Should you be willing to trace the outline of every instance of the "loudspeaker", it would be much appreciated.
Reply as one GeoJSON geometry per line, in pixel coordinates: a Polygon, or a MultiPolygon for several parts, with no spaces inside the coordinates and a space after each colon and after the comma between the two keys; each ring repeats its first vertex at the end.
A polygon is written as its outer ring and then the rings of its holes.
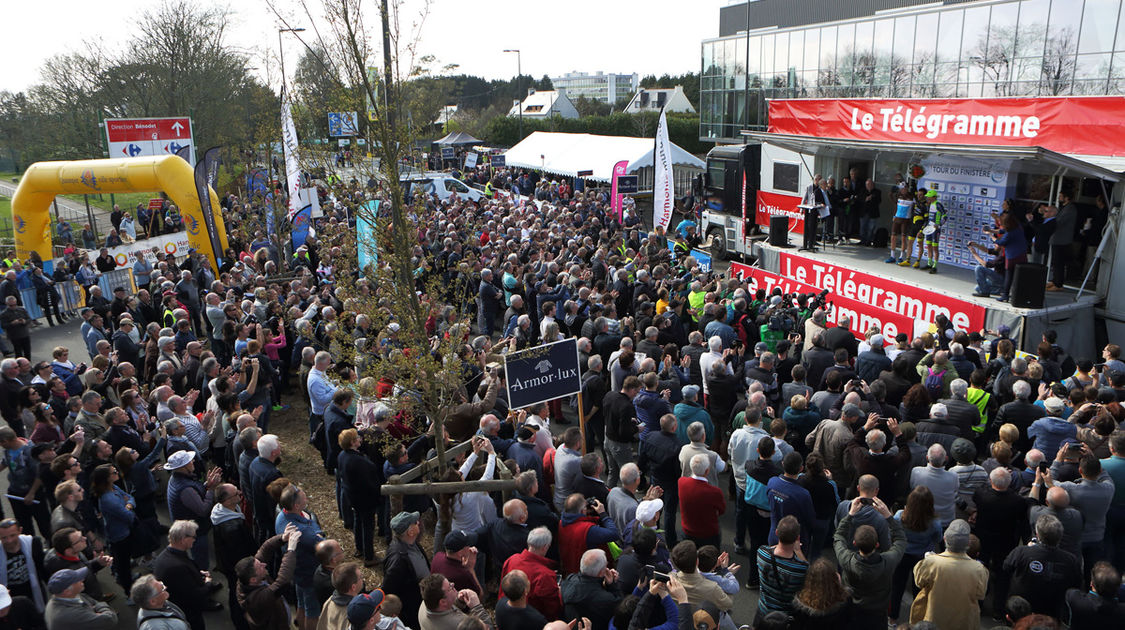
{"type": "Polygon", "coordinates": [[[1040,264],[1022,263],[1015,266],[1010,295],[1010,302],[1014,307],[1039,309],[1044,307],[1045,287],[1047,279],[1047,266],[1040,264]]]}
{"type": "Polygon", "coordinates": [[[788,218],[784,216],[771,216],[769,226],[769,245],[776,247],[789,247],[788,236],[788,218]]]}

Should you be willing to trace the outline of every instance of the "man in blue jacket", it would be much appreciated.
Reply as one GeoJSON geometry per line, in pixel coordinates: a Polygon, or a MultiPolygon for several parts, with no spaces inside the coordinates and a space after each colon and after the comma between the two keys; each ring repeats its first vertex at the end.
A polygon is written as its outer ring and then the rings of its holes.
{"type": "Polygon", "coordinates": [[[810,493],[797,482],[803,468],[803,459],[799,453],[791,452],[782,459],[782,475],[771,478],[767,485],[767,494],[769,499],[771,518],[769,544],[775,545],[779,542],[776,533],[778,522],[787,515],[793,515],[801,526],[801,545],[808,549],[809,541],[809,534],[815,522],[815,512],[810,493]]]}

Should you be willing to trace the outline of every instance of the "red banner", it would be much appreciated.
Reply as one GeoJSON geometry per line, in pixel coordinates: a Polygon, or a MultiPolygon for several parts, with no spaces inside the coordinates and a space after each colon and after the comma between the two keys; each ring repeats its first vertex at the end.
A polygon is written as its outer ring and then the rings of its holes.
{"type": "MultiPolygon", "coordinates": [[[[879,329],[886,339],[891,340],[901,331],[913,336],[914,321],[908,316],[876,307],[869,303],[843,296],[831,291],[827,299],[832,303],[828,313],[828,321],[834,324],[839,317],[846,316],[851,320],[850,331],[859,339],[863,339],[863,333],[874,325],[879,329]]],[[[751,294],[761,287],[768,295],[776,287],[780,287],[783,293],[820,293],[821,289],[809,284],[736,262],[731,262],[730,276],[747,280],[751,294]]]]}
{"type": "Polygon", "coordinates": [[[755,224],[768,227],[771,216],[784,216],[788,218],[788,232],[804,233],[803,211],[797,208],[803,199],[799,196],[773,193],[759,190],[757,194],[757,204],[755,216],[755,224]]]}
{"type": "Polygon", "coordinates": [[[780,275],[832,292],[833,299],[841,298],[856,301],[859,305],[856,312],[869,312],[873,309],[884,311],[913,320],[932,322],[938,314],[945,314],[956,328],[969,331],[983,329],[986,309],[979,304],[915,286],[820,260],[816,260],[783,251],[780,255],[780,275]]]}
{"type": "Polygon", "coordinates": [[[1038,146],[1061,153],[1106,156],[1125,156],[1125,144],[1119,141],[1125,134],[1125,96],[1093,97],[1000,98],[962,99],[801,99],[769,101],[769,132],[831,138],[947,144],[1021,146],[1038,146]]]}

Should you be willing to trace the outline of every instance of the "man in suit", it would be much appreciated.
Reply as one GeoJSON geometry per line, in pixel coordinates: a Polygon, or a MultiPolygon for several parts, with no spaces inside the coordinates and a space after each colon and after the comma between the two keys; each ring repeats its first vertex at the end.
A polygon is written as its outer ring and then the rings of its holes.
{"type": "Polygon", "coordinates": [[[865,191],[860,193],[859,200],[861,204],[860,225],[861,245],[871,246],[879,216],[882,197],[881,192],[875,185],[874,180],[868,179],[865,184],[865,191]]]}
{"type": "Polygon", "coordinates": [[[1049,239],[1051,257],[1050,264],[1051,277],[1046,287],[1046,291],[1057,291],[1061,290],[1065,281],[1067,260],[1071,256],[1071,252],[1078,215],[1078,211],[1069,191],[1063,189],[1058,195],[1059,209],[1054,221],[1055,228],[1049,239]]]}

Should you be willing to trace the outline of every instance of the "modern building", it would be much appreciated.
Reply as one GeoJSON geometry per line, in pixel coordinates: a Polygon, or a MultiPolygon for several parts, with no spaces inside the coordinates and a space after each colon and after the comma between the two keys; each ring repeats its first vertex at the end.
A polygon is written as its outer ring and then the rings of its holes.
{"type": "Polygon", "coordinates": [[[635,73],[631,74],[622,74],[604,73],[600,71],[592,74],[586,73],[572,72],[560,77],[551,77],[552,84],[555,90],[564,91],[572,100],[582,97],[603,102],[612,106],[622,100],[630,98],[639,88],[639,75],[635,73]]]}
{"type": "Polygon", "coordinates": [[[741,142],[741,130],[765,130],[769,98],[1007,97],[1012,96],[1125,95],[1125,11],[1120,0],[851,0],[842,3],[825,0],[755,0],[720,8],[719,37],[702,42],[700,113],[700,139],[718,142],[741,142]]]}
{"type": "Polygon", "coordinates": [[[684,93],[682,86],[676,86],[672,88],[643,88],[637,91],[623,111],[632,114],[644,112],[658,112],[663,109],[669,113],[696,113],[695,108],[684,93]]]}
{"type": "Polygon", "coordinates": [[[580,114],[565,93],[557,90],[549,91],[538,91],[530,89],[527,97],[522,101],[514,101],[507,115],[511,117],[521,116],[521,108],[523,117],[542,119],[556,115],[566,118],[578,118],[580,114]]]}

